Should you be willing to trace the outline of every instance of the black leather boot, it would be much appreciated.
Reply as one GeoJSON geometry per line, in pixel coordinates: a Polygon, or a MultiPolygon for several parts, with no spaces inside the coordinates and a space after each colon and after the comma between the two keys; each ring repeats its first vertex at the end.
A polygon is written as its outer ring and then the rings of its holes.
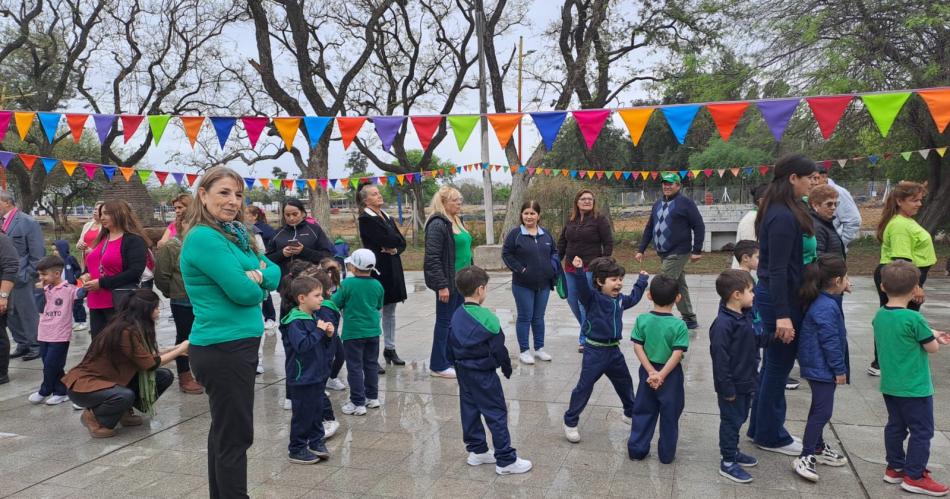
{"type": "Polygon", "coordinates": [[[384,349],[384,358],[387,365],[391,364],[399,366],[405,366],[405,361],[400,358],[397,353],[395,349],[384,349]]]}

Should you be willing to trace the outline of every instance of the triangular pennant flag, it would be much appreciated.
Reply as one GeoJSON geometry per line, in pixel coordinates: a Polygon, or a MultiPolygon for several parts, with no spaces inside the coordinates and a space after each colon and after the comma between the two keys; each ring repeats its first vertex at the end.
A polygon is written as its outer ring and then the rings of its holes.
{"type": "Polygon", "coordinates": [[[706,176],[707,178],[712,176],[713,172],[713,170],[711,169],[704,169],[703,172],[706,176]]]}
{"type": "Polygon", "coordinates": [[[653,108],[634,108],[630,109],[622,109],[618,111],[626,126],[633,142],[634,146],[638,145],[648,121],[654,110],[653,108]]]}
{"type": "Polygon", "coordinates": [[[335,119],[342,138],[344,150],[348,149],[352,142],[355,138],[366,119],[366,117],[339,117],[335,119]]]}
{"type": "Polygon", "coordinates": [[[101,168],[108,181],[112,181],[115,172],[117,168],[116,166],[106,165],[101,165],[101,168]]]}
{"type": "Polygon", "coordinates": [[[45,170],[47,174],[51,173],[57,164],[58,160],[54,158],[47,158],[43,157],[45,158],[41,158],[45,170]]]}
{"type": "Polygon", "coordinates": [[[236,118],[230,117],[215,116],[210,118],[212,125],[215,130],[219,143],[220,148],[223,149],[236,122],[236,118]]]}
{"type": "Polygon", "coordinates": [[[927,159],[929,155],[930,149],[920,149],[922,150],[918,150],[918,154],[924,159],[927,159]]]}
{"type": "Polygon", "coordinates": [[[691,178],[696,178],[701,170],[696,169],[698,170],[681,170],[680,173],[681,177],[684,178],[690,177],[690,173],[692,175],[691,178]]]}
{"type": "Polygon", "coordinates": [[[662,107],[661,110],[668,123],[679,143],[683,144],[689,129],[693,121],[701,106],[697,105],[681,105],[683,106],[662,107]]]}
{"type": "Polygon", "coordinates": [[[4,168],[8,168],[9,162],[15,155],[14,153],[6,151],[0,151],[0,164],[4,168]]]}
{"type": "Polygon", "coordinates": [[[23,153],[19,153],[18,155],[21,161],[24,165],[27,170],[32,170],[35,162],[39,157],[39,156],[31,154],[23,153]]]}
{"type": "Polygon", "coordinates": [[[410,120],[414,128],[422,147],[423,151],[427,150],[431,142],[433,136],[441,124],[443,119],[441,116],[412,116],[410,120]]]}
{"type": "Polygon", "coordinates": [[[652,176],[652,179],[656,180],[659,175],[659,171],[654,171],[650,172],[650,174],[651,178],[652,176]]]}
{"type": "Polygon", "coordinates": [[[377,134],[383,147],[384,151],[389,152],[395,138],[406,119],[406,116],[376,116],[371,119],[374,125],[377,134]]]}
{"type": "Polygon", "coordinates": [[[521,121],[522,113],[512,113],[510,114],[489,114],[487,118],[495,132],[497,138],[500,144],[502,149],[505,149],[509,143],[515,129],[521,121]]]}
{"type": "Polygon", "coordinates": [[[638,172],[623,171],[623,176],[624,180],[629,180],[633,174],[634,178],[638,172]]]}
{"type": "Polygon", "coordinates": [[[134,173],[134,168],[132,167],[119,167],[120,172],[127,182],[129,182],[133,173],[134,173]]]}
{"type": "Polygon", "coordinates": [[[63,167],[66,172],[68,176],[72,176],[74,172],[78,165],[78,161],[66,161],[62,161],[63,167]]]}
{"type": "Polygon", "coordinates": [[[87,114],[66,114],[66,118],[67,124],[72,134],[74,142],[78,144],[79,142],[89,115],[87,114]]]}
{"type": "Polygon", "coordinates": [[[586,175],[589,179],[594,177],[594,171],[588,171],[587,170],[586,175]]]}
{"type": "Polygon", "coordinates": [[[412,174],[408,174],[407,173],[406,178],[409,184],[412,184],[414,180],[414,175],[412,174]]]}
{"type": "Polygon", "coordinates": [[[310,189],[315,191],[317,188],[317,180],[315,179],[306,179],[307,185],[308,185],[310,189]]]}
{"type": "Polygon", "coordinates": [[[268,117],[249,116],[240,118],[242,123],[248,136],[252,149],[255,148],[261,134],[265,126],[269,123],[270,119],[268,117]]]}
{"type": "Polygon", "coordinates": [[[265,190],[269,190],[270,188],[270,179],[266,178],[260,178],[258,179],[261,185],[265,190]]]}
{"type": "Polygon", "coordinates": [[[153,139],[153,144],[157,146],[171,117],[170,115],[164,114],[162,115],[149,115],[148,118],[149,126],[153,139]]]}
{"type": "Polygon", "coordinates": [[[0,111],[0,143],[2,143],[4,139],[13,115],[13,113],[9,111],[0,111]]]}
{"type": "Polygon", "coordinates": [[[185,134],[189,141],[192,148],[194,149],[195,144],[202,125],[205,120],[205,116],[181,116],[180,118],[185,134]]]}
{"type": "Polygon", "coordinates": [[[303,179],[297,178],[299,179],[295,179],[295,183],[297,190],[301,192],[305,190],[306,188],[306,181],[303,179]]]}
{"type": "Polygon", "coordinates": [[[149,179],[152,173],[152,171],[148,169],[139,169],[138,171],[137,169],[137,174],[141,183],[145,185],[149,179]]]}
{"type": "Polygon", "coordinates": [[[753,170],[753,167],[746,167],[744,168],[743,169],[743,174],[748,176],[752,174],[753,170]]]}
{"type": "Polygon", "coordinates": [[[903,158],[905,161],[909,161],[911,157],[912,153],[912,151],[908,151],[906,152],[902,152],[900,153],[903,158]]]}
{"type": "Polygon", "coordinates": [[[121,115],[120,119],[123,129],[124,142],[128,143],[130,139],[133,135],[145,117],[141,115],[121,115]]]}
{"type": "MultiPolygon", "coordinates": [[[[928,106],[930,112],[938,131],[942,134],[946,129],[950,120],[950,89],[934,89],[932,90],[923,90],[917,92],[924,100],[928,106]]],[[[0,132],[0,140],[2,140],[2,132],[0,132]]]]}
{"type": "Polygon", "coordinates": [[[349,189],[350,179],[348,178],[340,178],[339,181],[343,189],[345,190],[349,189]]]}
{"type": "Polygon", "coordinates": [[[868,158],[869,162],[873,165],[877,165],[879,158],[877,155],[872,154],[868,156],[868,158]]]}
{"type": "Polygon", "coordinates": [[[479,119],[479,115],[454,115],[447,118],[448,123],[451,128],[456,139],[458,149],[461,151],[464,147],[479,119]]]}
{"type": "Polygon", "coordinates": [[[154,172],[156,177],[159,181],[161,186],[164,186],[165,183],[169,172],[165,171],[156,171],[154,172]]]}
{"type": "Polygon", "coordinates": [[[890,129],[893,123],[904,104],[911,94],[910,92],[896,92],[892,93],[868,94],[862,96],[862,100],[878,127],[883,137],[887,137],[890,129]]]}
{"type": "Polygon", "coordinates": [[[613,171],[613,177],[617,180],[619,180],[621,177],[622,173],[619,171],[613,171]]]}
{"type": "Polygon", "coordinates": [[[18,112],[14,112],[14,119],[16,124],[20,139],[25,140],[28,132],[32,124],[35,113],[33,112],[18,112]]]}
{"type": "Polygon", "coordinates": [[[333,119],[332,117],[311,116],[305,116],[303,119],[304,127],[308,140],[311,149],[316,147],[329,125],[333,119]]]}
{"type": "Polygon", "coordinates": [[[844,168],[848,160],[846,159],[838,159],[837,161],[840,167],[844,168]]]}
{"type": "Polygon", "coordinates": [[[728,142],[737,124],[748,107],[748,102],[737,102],[731,103],[710,104],[706,106],[724,142],[728,142]]]}
{"type": "Polygon", "coordinates": [[[82,166],[89,180],[93,180],[96,171],[98,167],[98,165],[90,163],[82,163],[81,167],[82,166]]]}
{"type": "Polygon", "coordinates": [[[572,115],[580,130],[588,150],[592,149],[594,143],[598,137],[605,123],[611,112],[609,109],[591,109],[587,110],[572,111],[572,115]]]}
{"type": "Polygon", "coordinates": [[[328,190],[328,180],[324,178],[323,179],[319,179],[319,181],[320,185],[323,190],[328,190]]]}
{"type": "Polygon", "coordinates": [[[736,167],[734,167],[730,169],[730,171],[734,177],[738,177],[740,172],[740,168],[736,167]]]}
{"type": "Polygon", "coordinates": [[[405,181],[405,175],[397,175],[396,178],[398,182],[398,183],[401,187],[404,183],[405,181]]]}
{"type": "Polygon", "coordinates": [[[853,99],[852,95],[842,95],[838,96],[830,96],[808,97],[806,100],[819,126],[820,131],[825,140],[829,140],[842,116],[853,99]]]}
{"type": "Polygon", "coordinates": [[[537,169],[533,167],[526,168],[529,175],[534,175],[537,169]]]}
{"type": "Polygon", "coordinates": [[[275,117],[272,120],[279,134],[283,140],[286,148],[289,152],[292,149],[294,140],[301,121],[301,117],[275,117]]]}
{"type": "Polygon", "coordinates": [[[794,112],[800,103],[800,99],[795,98],[783,99],[760,101],[756,103],[759,110],[773,134],[776,141],[780,141],[783,134],[794,112]]]}
{"type": "Polygon", "coordinates": [[[244,179],[246,186],[248,190],[253,189],[253,187],[256,181],[256,179],[251,177],[244,177],[244,179]]]}
{"type": "Polygon", "coordinates": [[[766,176],[768,172],[769,168],[768,166],[764,165],[760,167],[759,168],[759,172],[761,176],[766,176]]]}
{"type": "Polygon", "coordinates": [[[832,168],[832,161],[828,160],[821,161],[822,167],[825,171],[830,171],[832,168]]]}
{"type": "Polygon", "coordinates": [[[193,186],[194,182],[197,180],[198,176],[197,174],[188,173],[187,175],[186,173],[187,184],[189,187],[193,186]]]}
{"type": "Polygon", "coordinates": [[[936,148],[936,152],[942,157],[944,157],[946,153],[947,149],[946,145],[945,147],[936,148]]]}
{"type": "Polygon", "coordinates": [[[565,111],[553,111],[551,112],[542,112],[530,113],[537,129],[542,138],[547,150],[551,150],[567,114],[565,111]]]}
{"type": "Polygon", "coordinates": [[[599,178],[597,179],[602,179],[604,176],[605,172],[603,171],[595,171],[595,175],[599,178]]]}
{"type": "Polygon", "coordinates": [[[725,171],[727,170],[723,169],[718,169],[716,170],[720,178],[724,177],[725,171]]]}
{"type": "Polygon", "coordinates": [[[575,178],[578,176],[578,172],[575,170],[570,170],[570,172],[569,173],[571,178],[575,178]]]}
{"type": "Polygon", "coordinates": [[[184,177],[184,173],[176,172],[172,172],[173,179],[175,180],[176,184],[181,185],[182,182],[184,177]]]}
{"type": "Polygon", "coordinates": [[[47,139],[48,143],[52,144],[62,116],[60,113],[41,112],[36,114],[47,139]]]}
{"type": "Polygon", "coordinates": [[[95,114],[93,117],[94,123],[100,144],[104,143],[110,132],[116,119],[116,115],[100,114],[95,114]]]}

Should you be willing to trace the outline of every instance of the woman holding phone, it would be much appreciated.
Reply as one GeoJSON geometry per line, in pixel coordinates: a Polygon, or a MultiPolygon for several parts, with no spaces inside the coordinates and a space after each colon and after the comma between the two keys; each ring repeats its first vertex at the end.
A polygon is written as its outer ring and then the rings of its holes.
{"type": "Polygon", "coordinates": [[[298,259],[303,259],[317,266],[323,258],[332,257],[334,253],[334,246],[326,234],[318,224],[308,222],[305,207],[299,199],[288,199],[285,203],[282,210],[284,225],[275,233],[266,246],[266,257],[280,266],[282,275],[287,275],[291,263],[298,259]]]}

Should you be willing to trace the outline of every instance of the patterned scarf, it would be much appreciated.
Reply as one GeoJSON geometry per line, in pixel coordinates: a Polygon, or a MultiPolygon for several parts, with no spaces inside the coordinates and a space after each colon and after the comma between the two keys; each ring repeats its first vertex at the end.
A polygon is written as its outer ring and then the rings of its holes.
{"type": "Polygon", "coordinates": [[[235,221],[228,222],[218,222],[224,232],[235,237],[237,245],[245,252],[249,251],[250,245],[250,239],[246,227],[243,223],[235,221]]]}

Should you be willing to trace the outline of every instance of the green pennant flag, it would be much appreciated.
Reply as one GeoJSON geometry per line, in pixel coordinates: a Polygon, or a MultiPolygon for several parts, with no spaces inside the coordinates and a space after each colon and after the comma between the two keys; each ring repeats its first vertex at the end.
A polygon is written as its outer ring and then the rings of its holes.
{"type": "Polygon", "coordinates": [[[153,136],[153,143],[157,146],[171,117],[170,115],[148,115],[148,120],[149,126],[153,136]]]}
{"type": "Polygon", "coordinates": [[[893,93],[871,94],[861,96],[862,100],[868,111],[877,125],[883,137],[887,137],[890,129],[896,117],[911,94],[911,92],[897,92],[893,93]]]}
{"type": "Polygon", "coordinates": [[[151,175],[152,171],[153,170],[145,169],[138,169],[137,173],[143,185],[146,184],[147,181],[151,175]]]}
{"type": "Polygon", "coordinates": [[[447,120],[455,136],[459,150],[461,151],[464,147],[480,117],[479,115],[454,115],[452,116],[448,116],[447,120]]]}
{"type": "Polygon", "coordinates": [[[912,153],[911,151],[906,151],[908,152],[901,152],[901,155],[905,161],[909,161],[912,153]]]}

